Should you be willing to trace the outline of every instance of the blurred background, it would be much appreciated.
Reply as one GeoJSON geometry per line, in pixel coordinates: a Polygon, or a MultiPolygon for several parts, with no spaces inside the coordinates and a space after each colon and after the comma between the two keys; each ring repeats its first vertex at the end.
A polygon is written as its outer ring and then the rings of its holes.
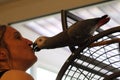
{"type": "MultiPolygon", "coordinates": [[[[61,10],[67,10],[73,14],[83,19],[87,19],[91,18],[100,17],[106,14],[108,14],[111,18],[110,22],[109,22],[100,28],[104,30],[120,25],[120,0],[76,0],[0,0],[0,24],[8,24],[10,25],[21,32],[23,36],[33,41],[35,41],[36,38],[40,36],[49,36],[47,37],[53,36],[61,32],[62,31],[61,16],[61,10]]],[[[71,54],[71,53],[68,47],[62,47],[64,48],[50,49],[44,49],[38,52],[36,52],[36,56],[38,57],[38,61],[37,62],[34,66],[27,71],[29,73],[34,76],[35,80],[55,80],[56,77],[59,71],[64,63],[71,54]]],[[[75,22],[71,20],[68,20],[68,22],[69,26],[75,22]]]]}

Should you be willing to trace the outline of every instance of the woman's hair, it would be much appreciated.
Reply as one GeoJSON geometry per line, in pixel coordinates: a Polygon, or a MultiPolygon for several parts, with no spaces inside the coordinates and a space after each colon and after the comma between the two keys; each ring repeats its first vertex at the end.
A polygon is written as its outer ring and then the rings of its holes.
{"type": "Polygon", "coordinates": [[[6,30],[6,25],[0,25],[0,48],[6,48],[7,47],[3,37],[4,37],[4,34],[6,30]]]}
{"type": "MultiPolygon", "coordinates": [[[[6,25],[0,25],[0,48],[4,48],[7,49],[8,53],[9,60],[11,58],[10,52],[4,39],[4,34],[5,34],[6,28],[7,26],[6,25]]],[[[6,70],[9,70],[9,68],[10,68],[11,64],[6,64],[6,62],[8,63],[6,60],[2,60],[2,59],[0,60],[0,71],[6,71],[6,70]],[[6,65],[5,64],[6,64],[6,65]]]]}

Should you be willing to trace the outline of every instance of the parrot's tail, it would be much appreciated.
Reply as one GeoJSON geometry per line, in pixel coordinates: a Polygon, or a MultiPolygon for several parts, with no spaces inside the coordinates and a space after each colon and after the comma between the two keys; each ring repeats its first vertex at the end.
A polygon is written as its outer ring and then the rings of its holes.
{"type": "Polygon", "coordinates": [[[99,27],[100,27],[108,22],[109,22],[110,18],[110,17],[107,16],[109,15],[105,15],[101,17],[97,25],[99,27]]]}

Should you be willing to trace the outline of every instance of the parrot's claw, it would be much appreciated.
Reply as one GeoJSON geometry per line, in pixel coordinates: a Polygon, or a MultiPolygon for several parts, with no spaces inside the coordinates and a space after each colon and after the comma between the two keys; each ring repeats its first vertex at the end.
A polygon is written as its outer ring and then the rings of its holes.
{"type": "Polygon", "coordinates": [[[39,49],[36,43],[33,43],[33,49],[35,52],[40,51],[40,47],[39,49]]]}

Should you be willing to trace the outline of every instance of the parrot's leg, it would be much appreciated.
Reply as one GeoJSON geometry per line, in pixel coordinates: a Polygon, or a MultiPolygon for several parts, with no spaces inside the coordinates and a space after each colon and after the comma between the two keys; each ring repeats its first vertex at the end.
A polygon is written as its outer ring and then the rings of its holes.
{"type": "Polygon", "coordinates": [[[98,46],[107,45],[115,43],[119,43],[120,45],[120,38],[114,38],[114,39],[103,41],[98,42],[94,43],[93,43],[88,47],[94,47],[98,46]]]}

